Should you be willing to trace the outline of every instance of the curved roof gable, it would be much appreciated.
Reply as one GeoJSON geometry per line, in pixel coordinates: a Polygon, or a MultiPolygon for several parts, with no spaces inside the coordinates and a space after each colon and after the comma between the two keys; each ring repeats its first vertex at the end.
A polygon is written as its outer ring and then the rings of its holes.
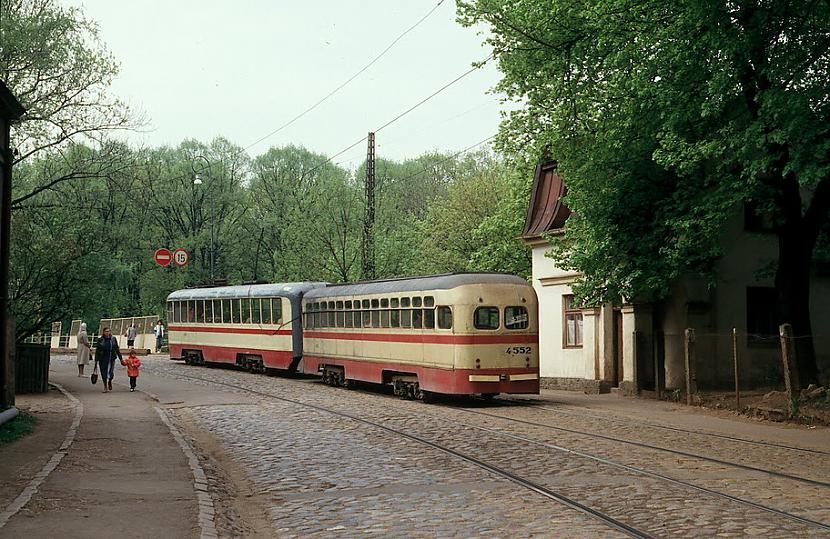
{"type": "Polygon", "coordinates": [[[538,239],[545,233],[561,229],[571,212],[568,207],[562,203],[561,198],[566,194],[567,189],[561,176],[556,173],[556,161],[550,161],[537,166],[534,177],[534,182],[522,237],[526,240],[538,239]]]}

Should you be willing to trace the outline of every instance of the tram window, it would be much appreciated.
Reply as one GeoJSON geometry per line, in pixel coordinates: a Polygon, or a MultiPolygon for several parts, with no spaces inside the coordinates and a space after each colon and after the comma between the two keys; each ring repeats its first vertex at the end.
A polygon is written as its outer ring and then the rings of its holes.
{"type": "Polygon", "coordinates": [[[334,310],[335,308],[335,302],[333,301],[329,301],[328,304],[328,309],[330,310],[334,310]]]}
{"type": "Polygon", "coordinates": [[[514,330],[521,329],[527,329],[528,327],[529,321],[527,309],[523,306],[509,306],[504,308],[504,318],[505,328],[514,330]]]}
{"type": "Polygon", "coordinates": [[[281,324],[283,316],[282,309],[282,298],[272,298],[270,303],[272,308],[272,324],[281,324]]]}
{"type": "MultiPolygon", "coordinates": [[[[347,313],[341,310],[336,313],[337,321],[336,319],[337,324],[337,327],[341,328],[345,327],[345,318],[347,313]]],[[[351,315],[351,312],[347,314],[351,315]]],[[[341,303],[342,305],[342,302],[338,302],[341,303]]]]}
{"type": "Polygon", "coordinates": [[[241,317],[240,319],[241,309],[240,301],[241,300],[237,299],[230,300],[231,312],[231,322],[237,324],[241,323],[241,317]]]}
{"type": "Polygon", "coordinates": [[[334,310],[335,308],[335,301],[328,301],[328,318],[327,327],[335,327],[335,320],[336,314],[334,310]]]}
{"type": "Polygon", "coordinates": [[[380,326],[380,311],[376,310],[372,310],[374,311],[371,311],[371,324],[373,328],[379,328],[380,326]]]}
{"type": "Polygon", "coordinates": [[[179,301],[175,301],[174,303],[173,301],[174,311],[174,318],[173,318],[175,322],[180,322],[182,321],[181,310],[181,302],[179,301]]]}
{"type": "Polygon", "coordinates": [[[199,323],[203,323],[205,318],[204,313],[204,302],[200,300],[196,300],[195,322],[199,323]]]}
{"type": "Polygon", "coordinates": [[[437,308],[438,322],[438,329],[451,329],[453,320],[452,311],[449,306],[440,306],[437,308]]]}
{"type": "Polygon", "coordinates": [[[390,310],[390,326],[394,328],[400,327],[400,310],[396,309],[390,310]]]}
{"type": "Polygon", "coordinates": [[[348,300],[350,301],[345,301],[345,309],[350,310],[352,309],[352,301],[348,300]]]}
{"type": "MultiPolygon", "coordinates": [[[[420,309],[412,309],[412,327],[418,329],[422,328],[423,322],[423,311],[420,309]]],[[[414,299],[413,302],[414,304],[414,299]]]]}
{"type": "Polygon", "coordinates": [[[389,310],[382,310],[381,312],[380,310],[381,320],[381,327],[386,328],[390,327],[390,314],[389,310]]]}
{"type": "Polygon", "coordinates": [[[421,299],[420,297],[413,297],[412,300],[412,306],[415,307],[421,307],[422,304],[421,299]]]}
{"type": "Polygon", "coordinates": [[[367,310],[363,310],[362,312],[361,310],[362,316],[362,327],[366,328],[371,327],[371,311],[367,310]]]}
{"type": "Polygon", "coordinates": [[[408,298],[401,298],[400,302],[400,306],[403,308],[407,308],[410,307],[410,299],[408,298]]]}
{"type": "Polygon", "coordinates": [[[370,303],[368,299],[364,299],[363,301],[362,299],[362,309],[369,309],[370,307],[370,303]]]}
{"type": "Polygon", "coordinates": [[[400,314],[401,312],[400,328],[410,328],[412,324],[412,311],[408,309],[401,309],[400,314]]]}
{"type": "Polygon", "coordinates": [[[372,299],[371,302],[371,308],[375,309],[379,308],[379,300],[377,299],[372,299]]]}
{"type": "MultiPolygon", "coordinates": [[[[345,316],[344,323],[344,327],[349,328],[354,328],[354,321],[356,314],[352,311],[347,311],[343,313],[345,316]]],[[[350,301],[345,303],[350,304],[350,301]]],[[[349,305],[349,310],[352,307],[349,305]]]]}
{"type": "Polygon", "coordinates": [[[394,309],[399,308],[399,299],[397,298],[392,298],[390,301],[390,307],[394,309]]]}
{"type": "Polygon", "coordinates": [[[230,304],[231,300],[225,299],[220,301],[222,301],[222,322],[227,324],[231,322],[231,308],[230,304]]]}
{"type": "Polygon", "coordinates": [[[270,299],[266,298],[262,299],[261,298],[262,321],[263,324],[272,324],[272,312],[270,299]]]}
{"type": "Polygon", "coordinates": [[[424,307],[434,307],[434,297],[430,296],[426,296],[425,298],[424,296],[424,307]]]}
{"type": "Polygon", "coordinates": [[[424,328],[431,329],[435,328],[435,309],[423,309],[424,321],[424,328]]]}
{"type": "Polygon", "coordinates": [[[241,315],[240,313],[241,324],[242,323],[248,324],[251,323],[251,302],[249,298],[244,298],[240,300],[241,315]]]}
{"type": "Polygon", "coordinates": [[[496,307],[478,307],[474,313],[474,327],[477,329],[494,330],[499,328],[499,309],[496,307]]]}
{"type": "Polygon", "coordinates": [[[389,299],[385,298],[382,298],[380,301],[380,307],[384,309],[389,307],[389,299]]]}
{"type": "Polygon", "coordinates": [[[261,324],[261,300],[258,298],[252,298],[251,301],[252,323],[257,324],[261,324]]]}
{"type": "Polygon", "coordinates": [[[212,310],[212,300],[204,300],[204,323],[212,323],[213,319],[212,310]]]}
{"type": "Polygon", "coordinates": [[[195,321],[195,301],[188,301],[187,314],[187,321],[191,323],[195,321]]]}
{"type": "Polygon", "coordinates": [[[174,316],[174,302],[170,301],[172,302],[167,302],[167,318],[169,322],[173,322],[175,321],[174,316]]]}
{"type": "Polygon", "coordinates": [[[341,310],[344,308],[344,302],[342,301],[337,301],[336,304],[336,309],[341,310]]]}
{"type": "Polygon", "coordinates": [[[221,300],[213,300],[213,316],[214,314],[213,323],[222,323],[222,309],[221,300]]]}

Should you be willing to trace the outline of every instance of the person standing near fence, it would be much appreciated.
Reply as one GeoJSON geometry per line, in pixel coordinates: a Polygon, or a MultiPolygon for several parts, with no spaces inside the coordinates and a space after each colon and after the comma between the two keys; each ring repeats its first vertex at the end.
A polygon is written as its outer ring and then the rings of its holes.
{"type": "Polygon", "coordinates": [[[156,325],[153,330],[156,338],[156,353],[162,352],[161,351],[164,334],[165,329],[161,321],[162,320],[158,320],[156,325]]]}
{"type": "Polygon", "coordinates": [[[134,323],[132,323],[127,330],[124,335],[127,340],[127,347],[133,347],[134,345],[137,334],[137,330],[134,323]]]}
{"type": "Polygon", "coordinates": [[[98,340],[96,344],[96,353],[95,358],[100,368],[102,381],[104,386],[104,393],[112,390],[112,381],[114,374],[115,358],[117,357],[119,361],[123,359],[118,344],[117,339],[113,336],[109,326],[103,329],[102,335],[98,340]]]}
{"type": "Polygon", "coordinates": [[[79,378],[84,376],[84,368],[89,362],[91,351],[91,349],[87,332],[87,327],[85,323],[81,323],[77,339],[77,362],[79,374],[78,373],[79,378]]]}

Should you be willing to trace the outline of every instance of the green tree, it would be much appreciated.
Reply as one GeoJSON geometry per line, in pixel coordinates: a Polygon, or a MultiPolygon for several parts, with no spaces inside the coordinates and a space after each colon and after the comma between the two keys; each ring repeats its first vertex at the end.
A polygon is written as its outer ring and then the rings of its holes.
{"type": "MultiPolygon", "coordinates": [[[[830,210],[830,72],[830,9],[826,2],[749,0],[726,2],[721,0],[664,2],[656,0],[481,0],[459,4],[462,23],[488,22],[503,78],[498,88],[525,104],[504,121],[500,142],[514,154],[532,159],[549,147],[569,185],[568,204],[575,212],[554,255],[558,263],[581,271],[584,276],[577,292],[588,299],[657,298],[666,295],[670,281],[690,272],[707,275],[719,253],[718,242],[724,221],[746,202],[775,217],[779,249],[775,280],[781,320],[792,323],[797,335],[810,336],[810,269],[815,247],[830,210]]],[[[798,339],[800,380],[805,384],[817,380],[817,367],[811,338],[798,339]]]]}

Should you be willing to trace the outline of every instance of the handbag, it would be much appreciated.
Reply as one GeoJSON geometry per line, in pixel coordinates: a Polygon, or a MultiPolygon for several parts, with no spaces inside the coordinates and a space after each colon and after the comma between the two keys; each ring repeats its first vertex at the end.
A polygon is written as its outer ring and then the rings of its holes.
{"type": "Polygon", "coordinates": [[[95,361],[93,373],[91,375],[91,382],[94,386],[97,383],[98,379],[98,371],[97,373],[98,367],[98,363],[97,358],[95,361]]]}

